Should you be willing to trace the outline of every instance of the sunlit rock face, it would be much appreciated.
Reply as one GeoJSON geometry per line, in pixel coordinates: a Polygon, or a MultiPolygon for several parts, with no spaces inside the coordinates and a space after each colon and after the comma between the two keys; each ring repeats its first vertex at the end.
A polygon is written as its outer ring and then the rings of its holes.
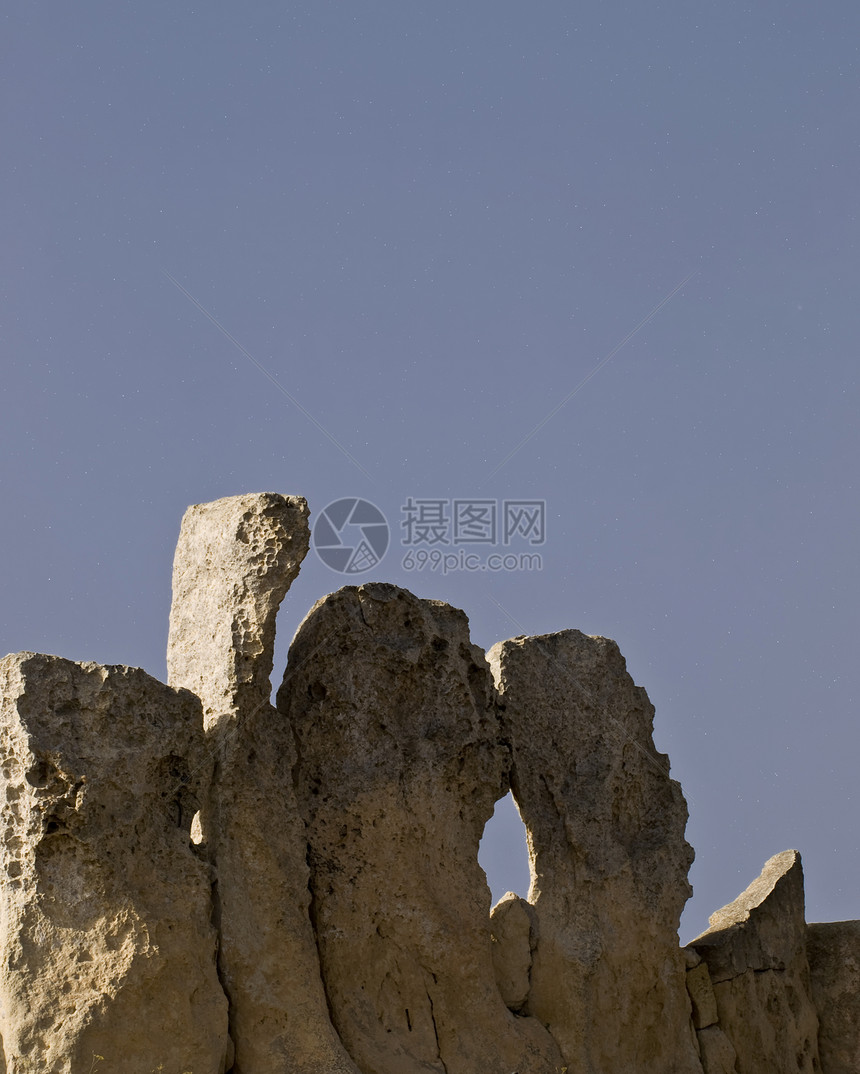
{"type": "Polygon", "coordinates": [[[818,1017],[813,1000],[807,956],[807,928],[804,915],[804,892],[801,860],[798,851],[788,850],[769,859],[758,878],[733,901],[710,916],[708,930],[689,944],[707,967],[716,1003],[719,1025],[735,1050],[737,1074],[764,1074],[776,1070],[790,1070],[808,1074],[821,1069],[818,1045],[818,1017]]]}
{"type": "Polygon", "coordinates": [[[677,924],[690,891],[686,876],[694,855],[683,837],[688,812],[679,785],[669,778],[668,758],[656,752],[652,739],[653,709],[644,690],[634,684],[615,642],[571,630],[549,635],[517,638],[495,645],[488,655],[499,693],[502,732],[512,751],[511,785],[529,836],[533,880],[529,897],[538,918],[526,1011],[548,1027],[572,1071],[700,1071],[690,1029],[690,1007],[685,985],[685,963],[677,942],[677,924]]]}
{"type": "Polygon", "coordinates": [[[491,677],[482,652],[470,643],[466,616],[442,602],[423,600],[391,585],[373,584],[340,590],[317,603],[301,626],[292,645],[277,706],[295,730],[297,744],[296,795],[307,819],[313,919],[333,1022],[359,1069],[377,1074],[408,1074],[433,1070],[457,1074],[485,1070],[553,1073],[562,1066],[558,1052],[546,1029],[533,1019],[515,1017],[505,1006],[496,984],[491,953],[488,887],[477,861],[479,839],[497,801],[506,791],[508,754],[500,740],[491,677]]]}
{"type": "Polygon", "coordinates": [[[263,493],[231,497],[189,508],[184,517],[174,561],[168,656],[169,682],[195,691],[203,700],[207,747],[215,765],[215,777],[201,809],[199,838],[215,872],[214,909],[219,929],[219,970],[230,1005],[230,1026],[236,1074],[300,1074],[323,1070],[331,1074],[357,1074],[330,1021],[310,916],[305,826],[293,792],[294,740],[289,726],[270,704],[276,613],[309,547],[308,507],[302,498],[263,493]]]}
{"type": "Polygon", "coordinates": [[[234,714],[242,700],[251,706],[270,699],[277,611],[309,548],[308,508],[304,498],[262,492],[231,497],[189,507],[183,518],[174,559],[167,659],[169,684],[191,690],[202,699],[207,727],[234,714]]]}
{"type": "Polygon", "coordinates": [[[189,507],[176,551],[168,653],[169,686],[140,671],[22,653],[0,660],[0,1074],[154,1074],[514,1074],[854,1074],[860,1066],[860,922],[806,926],[800,858],[794,850],[775,856],[739,899],[712,916],[709,930],[681,951],[676,937],[693,853],[685,840],[686,804],[652,738],[653,709],[613,641],[572,631],[502,641],[486,655],[471,643],[465,614],[383,582],[341,589],[316,603],[296,634],[276,705],[270,703],[276,613],[309,547],[308,507],[302,498],[260,492],[189,507]],[[484,826],[510,787],[527,829],[532,878],[528,900],[510,893],[493,908],[477,853],[484,826]]]}
{"type": "Polygon", "coordinates": [[[0,852],[0,1029],[8,1074],[76,1074],[91,1071],[94,1056],[130,1074],[149,1074],[160,1061],[169,1069],[221,1074],[228,1055],[227,1002],[216,975],[216,934],[211,921],[211,875],[190,847],[189,829],[208,777],[200,703],[191,693],[174,691],[138,669],[75,663],[56,657],[22,653],[0,660],[0,793],[4,836],[0,852]]]}

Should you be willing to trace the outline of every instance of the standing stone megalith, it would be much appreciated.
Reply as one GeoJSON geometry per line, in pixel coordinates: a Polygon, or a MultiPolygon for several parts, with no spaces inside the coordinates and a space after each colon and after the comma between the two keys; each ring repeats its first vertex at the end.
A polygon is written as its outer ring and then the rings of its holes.
{"type": "Polygon", "coordinates": [[[811,979],[812,994],[819,1017],[819,1044],[821,1068],[824,1074],[855,1074],[860,1068],[860,921],[851,920],[826,923],[809,923],[807,931],[807,950],[811,979]]]}
{"type": "Polygon", "coordinates": [[[819,1022],[814,1003],[807,952],[804,885],[801,858],[796,850],[787,850],[768,859],[760,875],[733,901],[710,916],[708,929],[689,944],[707,966],[717,1006],[720,1027],[735,1049],[737,1074],[771,1074],[772,1070],[810,1074],[821,1069],[818,1047],[819,1022]]]}
{"type": "Polygon", "coordinates": [[[684,958],[676,938],[680,915],[691,890],[686,876],[694,854],[684,838],[687,810],[679,785],[669,778],[668,759],[655,750],[652,739],[653,709],[644,690],[634,685],[615,642],[568,629],[551,635],[517,638],[496,644],[488,655],[499,692],[502,729],[512,751],[511,786],[527,831],[533,875],[529,898],[537,913],[537,940],[532,958],[529,994],[523,1010],[547,1025],[572,1072],[587,1074],[677,1074],[701,1071],[692,1037],[684,958]]]}
{"type": "Polygon", "coordinates": [[[0,1027],[7,1074],[78,1074],[101,1068],[132,1074],[150,1074],[154,1070],[222,1074],[228,1060],[227,1003],[216,973],[210,869],[193,851],[188,833],[208,771],[199,700],[185,691],[177,692],[136,668],[75,663],[58,657],[21,653],[0,660],[0,804],[4,829],[0,852],[0,1027]]]}
{"type": "Polygon", "coordinates": [[[201,811],[200,837],[216,870],[215,902],[220,938],[219,968],[230,1002],[230,1032],[235,1048],[234,1074],[356,1074],[330,1022],[310,919],[305,828],[293,792],[294,743],[289,726],[270,703],[276,613],[309,547],[308,510],[304,499],[271,493],[240,495],[188,508],[175,554],[168,654],[169,682],[195,691],[202,699],[209,745],[216,762],[213,790],[201,811]]]}
{"type": "Polygon", "coordinates": [[[223,717],[233,719],[245,698],[250,706],[268,702],[271,693],[276,617],[282,601],[309,548],[308,509],[304,498],[271,493],[239,495],[189,507],[183,518],[174,559],[167,658],[168,682],[191,690],[202,699],[207,728],[223,717]]]}
{"type": "Polygon", "coordinates": [[[477,1074],[481,1072],[555,1074],[562,1064],[554,1043],[535,1019],[516,1017],[506,1008],[495,982],[489,923],[490,894],[477,858],[480,837],[496,801],[506,790],[507,750],[500,744],[490,676],[483,653],[470,643],[466,615],[442,602],[420,599],[395,586],[376,583],[342,589],[318,602],[301,625],[292,644],[277,707],[292,724],[297,738],[296,793],[307,816],[313,916],[331,1016],[354,1061],[365,1074],[477,1074]]]}

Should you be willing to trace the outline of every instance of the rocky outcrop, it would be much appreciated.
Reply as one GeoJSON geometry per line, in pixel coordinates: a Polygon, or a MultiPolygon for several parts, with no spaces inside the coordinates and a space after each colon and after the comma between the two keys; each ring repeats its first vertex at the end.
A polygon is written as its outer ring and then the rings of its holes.
{"type": "Polygon", "coordinates": [[[512,749],[512,789],[527,830],[531,854],[532,883],[529,895],[539,923],[526,1010],[548,1027],[572,1071],[700,1071],[690,1033],[690,1008],[685,986],[685,962],[677,943],[677,925],[690,890],[686,877],[693,854],[683,837],[688,812],[679,786],[669,778],[667,758],[657,753],[652,742],[653,709],[644,690],[634,685],[615,642],[573,630],[537,637],[521,637],[497,644],[488,655],[499,690],[503,732],[512,749]]]}
{"type": "Polygon", "coordinates": [[[737,1054],[730,1040],[718,1025],[714,1024],[703,1028],[697,1032],[697,1042],[704,1074],[737,1074],[737,1054]]]}
{"type": "Polygon", "coordinates": [[[371,1074],[468,1074],[483,1071],[553,1074],[563,1065],[551,1037],[537,1021],[512,1015],[495,985],[489,925],[490,895],[476,856],[481,834],[497,800],[506,792],[507,753],[499,738],[490,673],[482,652],[470,644],[466,616],[444,603],[420,599],[391,585],[371,584],[343,589],[316,603],[293,640],[277,706],[295,730],[298,751],[297,794],[307,818],[313,918],[333,1023],[360,1070],[371,1074]]]}
{"type": "Polygon", "coordinates": [[[736,1051],[736,1074],[770,1074],[774,1071],[795,1071],[807,1074],[820,1069],[818,1049],[818,1018],[812,998],[806,948],[803,877],[800,855],[792,850],[776,855],[766,863],[760,876],[735,900],[709,917],[710,928],[688,945],[700,955],[708,970],[717,1006],[719,1026],[736,1051]]]}
{"type": "Polygon", "coordinates": [[[521,1013],[528,999],[532,961],[537,941],[537,916],[533,906],[515,893],[509,891],[493,908],[490,915],[493,966],[497,985],[505,1005],[515,1013],[521,1013]]]}
{"type": "Polygon", "coordinates": [[[193,853],[188,834],[208,772],[199,699],[161,684],[138,669],[75,663],[55,657],[21,653],[0,660],[0,766],[4,839],[0,851],[0,1029],[8,1074],[80,1074],[100,1065],[129,1074],[150,1074],[155,1069],[221,1074],[228,1064],[227,1003],[216,975],[210,869],[193,853]]]}
{"type": "Polygon", "coordinates": [[[860,1069],[860,920],[809,924],[807,935],[807,951],[811,975],[812,997],[819,1016],[819,1043],[821,1067],[824,1074],[856,1074],[860,1069]]]}
{"type": "Polygon", "coordinates": [[[295,636],[276,709],[269,703],[276,612],[308,548],[307,506],[302,499],[262,492],[188,508],[176,553],[168,651],[169,687],[136,669],[85,664],[25,652],[0,660],[0,1074],[186,1074],[773,1074],[854,1074],[860,1064],[860,922],[805,926],[801,860],[794,850],[775,856],[740,898],[712,916],[709,930],[681,951],[676,926],[689,890],[685,800],[652,742],[653,707],[629,676],[615,642],[573,631],[501,642],[486,656],[471,643],[464,613],[380,582],[341,590],[317,602],[295,636]],[[533,877],[528,900],[509,892],[494,908],[476,855],[485,824],[510,787],[527,829],[533,877]]]}
{"type": "Polygon", "coordinates": [[[182,521],[173,567],[173,592],[167,653],[168,683],[191,690],[203,700],[206,727],[211,727],[221,717],[233,717],[244,699],[251,707],[270,698],[276,613],[307,552],[309,543],[308,510],[305,499],[272,493],[238,495],[189,507],[182,521]]]}
{"type": "Polygon", "coordinates": [[[294,742],[289,726],[270,704],[276,613],[308,549],[307,505],[300,498],[264,493],[229,498],[189,508],[184,518],[175,557],[168,651],[169,682],[193,689],[202,698],[207,724],[207,740],[217,768],[211,791],[202,810],[199,836],[216,870],[215,900],[220,939],[219,968],[230,1003],[230,1033],[235,1046],[235,1074],[356,1074],[330,1022],[310,917],[306,834],[293,789],[294,742]]]}

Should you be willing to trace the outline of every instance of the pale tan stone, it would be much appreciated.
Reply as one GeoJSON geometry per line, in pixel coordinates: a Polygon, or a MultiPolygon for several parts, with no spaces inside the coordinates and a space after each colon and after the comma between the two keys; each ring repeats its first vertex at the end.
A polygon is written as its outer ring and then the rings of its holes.
{"type": "Polygon", "coordinates": [[[818,1019],[812,999],[807,957],[802,864],[798,852],[791,850],[774,856],[766,863],[759,877],[735,900],[710,916],[710,928],[690,944],[707,963],[714,990],[721,1028],[737,1052],[737,1074],[770,1074],[774,1071],[795,1071],[806,1074],[820,1069],[818,1050],[818,1019]]]}
{"type": "Polygon", "coordinates": [[[305,499],[266,492],[230,497],[189,507],[183,517],[173,568],[173,589],[167,657],[169,684],[189,689],[202,699],[207,729],[223,715],[233,716],[240,699],[251,705],[269,700],[277,611],[309,547],[308,508],[305,499]]]}
{"type": "Polygon", "coordinates": [[[690,1027],[690,1005],[685,986],[685,958],[676,940],[680,913],[690,893],[687,874],[693,855],[683,836],[688,813],[679,785],[669,778],[668,760],[655,750],[652,739],[653,709],[644,690],[634,685],[615,642],[571,630],[538,637],[521,637],[497,644],[488,655],[499,692],[504,734],[513,748],[512,788],[528,833],[533,878],[529,898],[537,910],[539,932],[525,1011],[549,1027],[571,1071],[676,1073],[700,1071],[690,1027]]]}
{"type": "Polygon", "coordinates": [[[807,950],[811,976],[812,996],[819,1016],[819,1045],[822,1074],[856,1074],[860,1069],[860,920],[828,923],[813,923],[808,926],[807,950]]]}
{"type": "Polygon", "coordinates": [[[509,891],[492,909],[490,919],[493,964],[497,984],[505,1005],[514,1012],[520,1012],[526,1002],[528,995],[533,951],[537,940],[537,921],[534,907],[515,893],[509,891]]]}
{"type": "Polygon", "coordinates": [[[4,837],[0,846],[0,1029],[8,1074],[77,1074],[90,1071],[94,1055],[103,1056],[104,1068],[131,1074],[150,1074],[155,1069],[221,1074],[228,1062],[227,1003],[216,974],[210,869],[192,851],[188,834],[207,772],[200,702],[189,693],[174,691],[138,669],[75,663],[55,657],[24,653],[0,660],[0,788],[4,837]]]}
{"type": "Polygon", "coordinates": [[[479,840],[496,802],[506,791],[507,752],[500,743],[490,675],[482,652],[470,643],[465,615],[441,602],[424,600],[388,584],[344,588],[315,604],[293,641],[277,707],[293,725],[297,739],[297,794],[307,813],[313,918],[332,1018],[354,1061],[365,1074],[477,1074],[481,1072],[553,1074],[563,1065],[551,1038],[534,1019],[516,1017],[505,1007],[494,979],[489,922],[490,894],[477,858],[479,840]]]}
{"type": "MultiPolygon", "coordinates": [[[[697,1031],[697,1037],[700,1050],[702,1066],[704,1074],[738,1074],[736,1063],[737,1055],[731,1042],[716,1024],[697,1031]]],[[[787,1074],[787,1072],[773,1070],[772,1074],[787,1074]]]]}
{"type": "Polygon", "coordinates": [[[276,613],[308,547],[307,507],[303,499],[265,493],[233,497],[189,508],[184,518],[175,557],[168,663],[171,684],[189,686],[203,698],[209,747],[216,760],[216,779],[194,836],[203,843],[218,872],[215,893],[220,938],[219,969],[230,1003],[230,1031],[235,1047],[235,1074],[357,1074],[330,1022],[310,916],[305,826],[296,804],[292,781],[295,752],[291,730],[269,702],[276,613]]]}
{"type": "Polygon", "coordinates": [[[691,1000],[693,1025],[698,1031],[718,1022],[718,1015],[715,998],[707,966],[704,962],[700,962],[693,969],[687,970],[686,977],[687,990],[691,1000]]]}

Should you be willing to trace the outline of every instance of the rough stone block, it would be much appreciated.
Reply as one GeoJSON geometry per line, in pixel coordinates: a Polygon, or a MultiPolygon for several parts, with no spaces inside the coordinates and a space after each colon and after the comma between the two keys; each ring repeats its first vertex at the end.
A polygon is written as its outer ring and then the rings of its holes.
{"type": "Polygon", "coordinates": [[[103,1056],[104,1068],[131,1074],[150,1074],[155,1069],[221,1074],[228,1062],[227,1003],[216,973],[210,870],[193,852],[188,834],[208,772],[199,699],[176,691],[134,668],[79,664],[56,657],[22,653],[0,660],[0,789],[4,836],[0,849],[0,1029],[8,1074],[78,1074],[92,1070],[95,1056],[103,1056]]]}
{"type": "Polygon", "coordinates": [[[509,891],[492,909],[490,917],[493,962],[497,984],[506,1006],[517,1014],[523,1009],[528,997],[533,951],[537,941],[537,917],[534,907],[515,893],[509,891]]]}
{"type": "Polygon", "coordinates": [[[470,643],[466,616],[442,602],[423,600],[391,585],[372,584],[340,590],[315,604],[293,641],[277,706],[295,729],[297,744],[297,795],[307,814],[313,918],[332,1018],[358,1068],[368,1074],[474,1074],[479,1071],[555,1074],[562,1061],[548,1033],[533,1019],[516,1017],[505,1007],[496,985],[491,953],[489,889],[477,859],[479,840],[496,802],[506,791],[507,754],[499,739],[492,683],[483,653],[470,643]]]}
{"type": "Polygon", "coordinates": [[[821,1067],[824,1074],[856,1074],[860,1069],[860,920],[828,923],[816,923],[808,925],[807,950],[811,976],[812,994],[819,1018],[819,1043],[821,1067]]]}
{"type": "Polygon", "coordinates": [[[276,613],[309,547],[308,508],[305,499],[268,492],[235,496],[189,507],[183,518],[174,560],[173,589],[167,657],[169,683],[189,689],[202,699],[207,728],[222,715],[234,714],[238,699],[246,697],[251,705],[270,698],[276,613]]]}
{"type": "Polygon", "coordinates": [[[686,977],[687,990],[691,1000],[693,1024],[696,1030],[700,1030],[718,1022],[718,1015],[715,998],[707,965],[701,962],[692,969],[687,970],[686,977]]]}
{"type": "Polygon", "coordinates": [[[653,706],[627,673],[625,662],[614,641],[570,630],[551,635],[517,638],[495,645],[488,655],[499,692],[503,732],[512,749],[512,789],[528,833],[533,878],[529,898],[536,908],[539,926],[526,1010],[549,1028],[571,1071],[638,1071],[671,1074],[700,1071],[690,1027],[690,1003],[685,986],[685,959],[677,940],[678,919],[691,890],[686,876],[694,854],[684,838],[687,810],[679,785],[669,778],[668,760],[655,750],[652,739],[653,706]]]}
{"type": "Polygon", "coordinates": [[[720,1027],[735,1047],[737,1074],[770,1074],[774,1071],[795,1071],[806,1074],[819,1070],[818,1019],[812,999],[807,953],[802,863],[798,851],[790,850],[774,856],[766,863],[759,877],[735,900],[710,916],[710,928],[690,943],[708,966],[717,1004],[720,1027]]]}
{"type": "Polygon", "coordinates": [[[235,1074],[357,1074],[330,1021],[309,912],[307,847],[304,823],[297,806],[291,777],[296,754],[290,727],[269,703],[276,614],[308,548],[308,512],[304,499],[260,492],[189,507],[184,518],[175,555],[168,660],[171,684],[189,687],[201,696],[206,717],[208,745],[216,764],[212,791],[203,804],[199,836],[216,871],[215,903],[220,935],[219,963],[222,980],[230,1001],[230,1031],[235,1047],[235,1074]]]}

